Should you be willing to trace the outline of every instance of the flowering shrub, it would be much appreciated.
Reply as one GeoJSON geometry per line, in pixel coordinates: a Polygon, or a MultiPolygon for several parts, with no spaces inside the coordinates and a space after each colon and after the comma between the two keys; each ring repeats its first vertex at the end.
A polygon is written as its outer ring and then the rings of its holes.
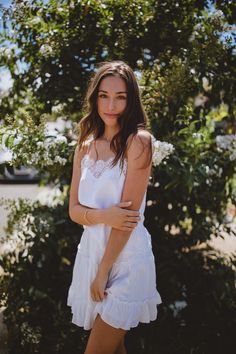
{"type": "Polygon", "coordinates": [[[1,289],[0,298],[1,305],[6,307],[4,314],[9,336],[8,348],[11,353],[38,353],[43,354],[56,352],[61,353],[75,353],[84,348],[86,337],[70,323],[70,313],[66,307],[65,301],[71,278],[71,268],[79,240],[82,228],[70,220],[68,214],[68,195],[66,187],[64,191],[60,196],[54,197],[54,203],[49,206],[38,201],[34,202],[19,198],[19,201],[5,200],[0,201],[11,211],[8,221],[5,236],[0,238],[1,248],[0,266],[5,272],[1,275],[0,284],[1,289]],[[57,338],[55,342],[54,335],[57,338]]]}
{"type": "MultiPolygon", "coordinates": [[[[157,265],[158,275],[158,287],[164,299],[159,315],[166,319],[160,326],[158,321],[150,326],[152,332],[156,329],[159,338],[164,338],[168,327],[175,328],[180,336],[185,337],[185,330],[194,330],[196,296],[205,296],[201,301],[202,310],[201,315],[208,324],[209,328],[219,321],[217,315],[211,319],[213,311],[204,313],[211,303],[215,306],[214,300],[222,296],[219,285],[226,277],[228,281],[228,290],[224,290],[225,302],[221,310],[225,312],[230,302],[233,269],[231,265],[219,254],[203,243],[209,239],[211,234],[220,235],[223,230],[231,231],[226,225],[218,222],[217,217],[221,209],[220,201],[227,203],[228,196],[218,190],[227,176],[224,171],[229,168],[232,160],[222,157],[218,149],[219,137],[210,136],[214,131],[213,123],[209,121],[195,133],[195,123],[179,129],[176,139],[170,144],[152,137],[154,173],[154,179],[150,184],[147,196],[148,214],[146,218],[151,235],[159,234],[159,240],[153,239],[153,249],[159,260],[157,265]],[[167,264],[165,258],[168,250],[172,255],[167,264]],[[198,280],[197,284],[192,283],[193,273],[198,280]],[[204,289],[200,279],[207,280],[204,289]],[[173,285],[169,284],[169,279],[173,280],[173,285]],[[201,252],[198,243],[203,247],[201,252]],[[207,272],[210,267],[213,273],[207,272]],[[214,204],[209,203],[213,198],[214,204]],[[217,273],[219,278],[214,278],[217,273]]],[[[25,323],[20,328],[20,341],[17,329],[11,335],[11,341],[19,352],[46,353],[51,350],[62,353],[70,348],[70,354],[79,348],[83,351],[87,337],[81,334],[80,344],[74,337],[75,329],[70,328],[70,313],[63,304],[66,298],[75,253],[82,230],[68,219],[68,184],[71,178],[65,171],[64,161],[50,164],[58,155],[70,162],[71,167],[73,151],[76,140],[72,132],[65,133],[63,129],[54,132],[42,123],[36,130],[26,118],[27,124],[13,124],[11,128],[1,125],[1,144],[11,150],[13,157],[12,163],[30,163],[44,173],[50,171],[50,176],[60,176],[60,188],[64,191],[60,194],[55,194],[54,201],[45,203],[39,202],[33,203],[21,200],[17,203],[8,201],[11,211],[6,232],[6,236],[3,240],[1,267],[8,272],[2,279],[2,304],[6,306],[11,301],[5,313],[9,323],[25,323]],[[52,324],[62,340],[51,344],[50,329],[52,324]],[[7,274],[14,274],[14,269],[22,269],[12,280],[7,274]],[[22,293],[21,286],[27,277],[28,284],[22,293]]],[[[134,349],[137,341],[130,338],[130,346],[138,353],[138,348],[134,349]]],[[[224,336],[225,330],[218,325],[217,330],[224,336]]],[[[173,350],[176,342],[171,342],[168,347],[173,350]]],[[[138,337],[144,339],[141,331],[138,337]]],[[[221,144],[221,148],[230,146],[221,144]]],[[[202,341],[199,329],[199,341],[202,341]]]]}
{"type": "Polygon", "coordinates": [[[0,125],[0,145],[2,151],[8,151],[10,157],[8,163],[12,165],[22,165],[35,167],[38,171],[45,179],[45,183],[51,181],[60,180],[64,175],[64,178],[70,178],[72,154],[76,144],[75,136],[73,132],[73,125],[68,129],[63,132],[55,129],[50,131],[47,127],[49,125],[42,119],[41,124],[37,126],[26,116],[25,123],[21,120],[16,121],[12,124],[10,126],[0,125]]]}
{"type": "MultiPolygon", "coordinates": [[[[69,134],[63,135],[64,131],[50,130],[50,125],[43,120],[39,126],[35,127],[27,116],[25,125],[22,120],[15,121],[15,127],[2,125],[0,128],[0,144],[2,152],[7,150],[10,156],[9,161],[11,165],[21,164],[34,167],[45,176],[45,171],[49,173],[49,178],[54,181],[55,175],[55,171],[57,178],[64,174],[65,168],[69,161],[71,161],[71,155],[77,142],[75,134],[73,132],[73,125],[70,125],[69,134]]],[[[156,140],[152,134],[153,164],[155,166],[161,164],[163,160],[168,158],[170,154],[174,153],[174,148],[172,144],[156,140]]],[[[47,179],[48,183],[51,180],[47,179]]]]}

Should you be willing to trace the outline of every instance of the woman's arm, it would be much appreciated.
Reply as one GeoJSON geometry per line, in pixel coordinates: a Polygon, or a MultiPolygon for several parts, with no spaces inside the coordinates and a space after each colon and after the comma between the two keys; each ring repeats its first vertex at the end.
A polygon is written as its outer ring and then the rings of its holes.
{"type": "MultiPolygon", "coordinates": [[[[78,191],[81,175],[81,160],[85,152],[85,148],[80,150],[79,150],[78,146],[77,146],[74,153],[73,164],[72,178],[71,183],[69,199],[69,215],[72,221],[82,225],[89,225],[89,224],[84,216],[86,210],[90,209],[80,204],[78,200],[78,191]]],[[[92,210],[94,223],[99,223],[101,219],[100,210],[98,209],[94,209],[92,210]]]]}
{"type": "Polygon", "coordinates": [[[78,198],[78,191],[81,175],[81,160],[84,155],[85,150],[80,150],[76,147],[74,155],[73,164],[73,168],[71,186],[70,190],[69,205],[69,215],[72,221],[82,225],[90,225],[102,223],[107,224],[115,228],[125,231],[132,231],[135,226],[136,226],[139,219],[139,211],[126,210],[130,205],[128,202],[120,203],[109,208],[104,209],[100,209],[90,208],[79,203],[78,198]]]}
{"type": "MultiPolygon", "coordinates": [[[[151,135],[145,131],[140,131],[132,140],[127,153],[128,161],[127,175],[124,184],[121,201],[132,200],[132,209],[139,210],[147,187],[150,175],[152,163],[151,158],[152,153],[151,144],[151,135]]],[[[103,256],[98,268],[97,274],[90,288],[91,296],[94,301],[102,301],[105,295],[104,291],[108,277],[108,274],[113,264],[127,242],[132,231],[122,231],[112,228],[108,242],[103,256]]]]}
{"type": "MultiPolygon", "coordinates": [[[[150,160],[152,151],[151,148],[151,134],[145,131],[140,131],[133,139],[127,154],[128,160],[128,167],[121,200],[122,201],[132,200],[131,208],[135,210],[139,210],[147,187],[150,175],[152,162],[150,160]]],[[[108,273],[113,264],[127,242],[132,231],[122,231],[112,228],[105,252],[101,261],[99,268],[108,273]]]]}

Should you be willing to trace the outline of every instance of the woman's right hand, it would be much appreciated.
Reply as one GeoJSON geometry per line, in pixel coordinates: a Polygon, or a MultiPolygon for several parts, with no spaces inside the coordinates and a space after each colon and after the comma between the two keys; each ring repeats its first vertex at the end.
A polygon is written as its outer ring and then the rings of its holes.
{"type": "Polygon", "coordinates": [[[136,227],[138,222],[140,219],[140,215],[139,211],[130,210],[125,208],[129,207],[132,203],[133,202],[121,202],[108,208],[104,209],[104,223],[111,226],[113,228],[118,229],[124,231],[131,231],[136,227]]]}

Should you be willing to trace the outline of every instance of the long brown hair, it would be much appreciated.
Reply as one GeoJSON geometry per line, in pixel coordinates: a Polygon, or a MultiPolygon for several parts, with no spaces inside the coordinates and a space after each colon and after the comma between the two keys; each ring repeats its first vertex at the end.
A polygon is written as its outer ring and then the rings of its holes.
{"type": "Polygon", "coordinates": [[[117,76],[121,78],[125,81],[127,90],[127,104],[125,109],[118,118],[118,123],[120,127],[119,133],[115,134],[110,144],[111,149],[115,154],[113,162],[113,167],[120,160],[121,165],[123,166],[127,144],[127,140],[131,133],[133,137],[141,128],[147,130],[147,117],[141,101],[138,83],[132,70],[124,61],[112,61],[110,62],[103,62],[98,65],[98,70],[93,75],[90,80],[87,91],[84,104],[84,108],[86,115],[82,118],[78,124],[78,145],[80,149],[88,138],[92,135],[94,140],[98,139],[104,134],[105,126],[97,111],[97,101],[99,85],[104,78],[108,76],[117,76]]]}

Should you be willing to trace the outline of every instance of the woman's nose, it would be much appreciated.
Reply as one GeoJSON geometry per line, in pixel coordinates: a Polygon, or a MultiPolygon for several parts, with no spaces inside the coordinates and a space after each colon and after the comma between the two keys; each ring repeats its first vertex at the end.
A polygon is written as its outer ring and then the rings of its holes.
{"type": "Polygon", "coordinates": [[[110,99],[108,104],[108,108],[111,110],[114,110],[115,108],[115,101],[112,99],[110,99]]]}

